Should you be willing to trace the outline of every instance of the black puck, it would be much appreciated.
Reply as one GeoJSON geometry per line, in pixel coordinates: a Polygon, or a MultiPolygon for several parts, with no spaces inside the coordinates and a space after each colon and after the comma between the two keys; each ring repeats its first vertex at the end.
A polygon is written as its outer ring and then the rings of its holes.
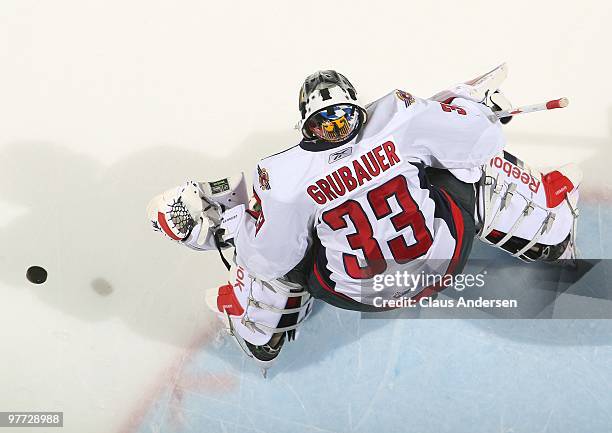
{"type": "Polygon", "coordinates": [[[26,270],[26,277],[29,281],[35,284],[41,284],[45,282],[47,278],[47,271],[43,268],[39,266],[32,266],[26,270]]]}

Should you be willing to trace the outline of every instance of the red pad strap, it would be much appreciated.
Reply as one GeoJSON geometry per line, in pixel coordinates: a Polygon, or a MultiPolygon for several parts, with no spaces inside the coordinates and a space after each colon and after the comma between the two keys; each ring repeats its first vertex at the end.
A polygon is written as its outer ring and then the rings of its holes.
{"type": "Polygon", "coordinates": [[[228,284],[220,287],[219,288],[217,299],[217,307],[220,312],[227,312],[231,316],[242,316],[244,310],[240,304],[234,292],[233,286],[230,284],[228,284]]]}
{"type": "Polygon", "coordinates": [[[547,207],[553,208],[559,205],[566,198],[567,194],[573,190],[574,186],[569,179],[558,171],[554,171],[542,175],[542,183],[544,187],[547,203],[547,207]]]}

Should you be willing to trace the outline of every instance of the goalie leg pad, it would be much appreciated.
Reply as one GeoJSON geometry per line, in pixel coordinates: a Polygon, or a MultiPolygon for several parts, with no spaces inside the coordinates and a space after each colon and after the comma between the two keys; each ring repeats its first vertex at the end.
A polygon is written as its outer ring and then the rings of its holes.
{"type": "Polygon", "coordinates": [[[254,345],[260,346],[266,344],[274,334],[287,333],[288,337],[294,336],[297,329],[307,318],[311,313],[313,299],[303,286],[281,279],[263,281],[249,274],[247,270],[239,266],[234,266],[231,271],[231,283],[218,289],[211,289],[207,295],[207,305],[225,321],[228,328],[239,334],[241,338],[254,345]]]}
{"type": "Polygon", "coordinates": [[[552,173],[544,174],[530,168],[507,151],[493,158],[484,168],[484,174],[479,188],[478,213],[480,224],[479,238],[484,241],[502,249],[525,261],[541,260],[553,260],[561,258],[575,258],[575,237],[578,212],[577,206],[578,196],[577,188],[581,178],[576,166],[571,165],[562,167],[552,173]]]}
{"type": "Polygon", "coordinates": [[[313,297],[300,285],[283,279],[263,281],[251,276],[243,267],[233,267],[232,278],[234,282],[216,289],[209,290],[206,296],[207,305],[218,314],[226,326],[227,330],[244,353],[260,367],[265,377],[267,369],[271,367],[276,360],[285,341],[295,338],[297,329],[309,316],[312,310],[313,297]]]}

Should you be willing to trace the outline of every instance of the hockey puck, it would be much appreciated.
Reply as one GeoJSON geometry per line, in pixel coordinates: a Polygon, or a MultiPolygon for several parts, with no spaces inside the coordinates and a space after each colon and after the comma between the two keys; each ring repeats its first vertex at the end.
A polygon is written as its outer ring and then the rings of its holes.
{"type": "Polygon", "coordinates": [[[39,266],[32,266],[27,269],[26,278],[31,282],[35,284],[41,284],[45,282],[47,278],[47,271],[43,268],[39,266]]]}

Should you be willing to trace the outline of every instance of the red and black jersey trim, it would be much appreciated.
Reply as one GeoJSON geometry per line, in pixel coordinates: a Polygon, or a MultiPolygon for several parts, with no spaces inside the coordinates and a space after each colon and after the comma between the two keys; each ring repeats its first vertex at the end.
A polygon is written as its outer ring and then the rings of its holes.
{"type": "Polygon", "coordinates": [[[259,218],[259,214],[261,213],[255,211],[251,209],[248,209],[246,210],[247,214],[248,214],[256,220],[259,218]]]}
{"type": "Polygon", "coordinates": [[[338,308],[364,312],[368,312],[387,311],[384,309],[378,308],[371,305],[363,304],[336,290],[336,284],[331,278],[331,273],[327,266],[326,249],[321,244],[318,238],[315,237],[315,244],[313,249],[314,259],[311,271],[308,278],[308,288],[312,296],[338,308]]]}
{"type": "Polygon", "coordinates": [[[448,201],[450,206],[450,210],[453,220],[453,236],[455,239],[455,247],[452,259],[447,270],[447,274],[453,274],[456,269],[462,250],[462,245],[464,237],[464,215],[459,207],[448,193],[442,188],[442,192],[448,201]]]}
{"type": "Polygon", "coordinates": [[[334,296],[337,296],[347,300],[352,300],[351,298],[335,290],[336,284],[331,278],[331,272],[327,266],[328,262],[327,261],[326,250],[317,238],[315,249],[315,258],[313,262],[313,274],[323,290],[334,296]]]}
{"type": "MultiPolygon", "coordinates": [[[[451,232],[455,240],[455,246],[454,251],[445,275],[453,275],[457,272],[461,272],[469,251],[466,254],[463,247],[465,239],[464,213],[446,191],[443,188],[441,191],[448,201],[450,208],[451,215],[453,216],[453,223],[451,232]]],[[[441,284],[429,286],[425,288],[412,298],[415,301],[428,297],[445,289],[445,285],[441,284]]],[[[471,250],[471,241],[469,247],[471,250]]]]}
{"type": "MultiPolygon", "coordinates": [[[[420,164],[413,164],[419,168],[419,176],[421,187],[429,189],[429,194],[436,206],[434,216],[442,219],[446,222],[450,232],[455,240],[455,248],[445,275],[455,275],[463,270],[472,247],[474,237],[476,233],[473,211],[475,203],[475,196],[472,189],[473,185],[462,182],[455,178],[451,173],[446,170],[435,169],[420,167],[420,164]],[[435,185],[433,185],[430,178],[433,178],[435,185]]],[[[415,300],[430,296],[446,288],[442,285],[428,287],[415,296],[415,300]]]]}
{"type": "Polygon", "coordinates": [[[434,201],[434,217],[442,219],[445,221],[454,239],[457,240],[457,232],[454,219],[458,215],[453,212],[453,208],[450,201],[449,203],[450,196],[437,187],[432,185],[429,180],[425,170],[425,165],[421,163],[409,162],[412,165],[418,169],[418,176],[421,189],[428,190],[429,198],[434,201]]]}
{"type": "Polygon", "coordinates": [[[253,188],[253,199],[255,200],[257,209],[247,209],[246,212],[252,217],[256,220],[255,227],[255,235],[256,237],[260,230],[263,226],[265,222],[265,217],[261,200],[256,191],[253,188]]]}
{"type": "Polygon", "coordinates": [[[257,220],[260,216],[262,212],[261,209],[261,200],[260,198],[254,189],[253,190],[253,197],[257,204],[260,210],[248,209],[245,211],[252,217],[257,220]]]}

